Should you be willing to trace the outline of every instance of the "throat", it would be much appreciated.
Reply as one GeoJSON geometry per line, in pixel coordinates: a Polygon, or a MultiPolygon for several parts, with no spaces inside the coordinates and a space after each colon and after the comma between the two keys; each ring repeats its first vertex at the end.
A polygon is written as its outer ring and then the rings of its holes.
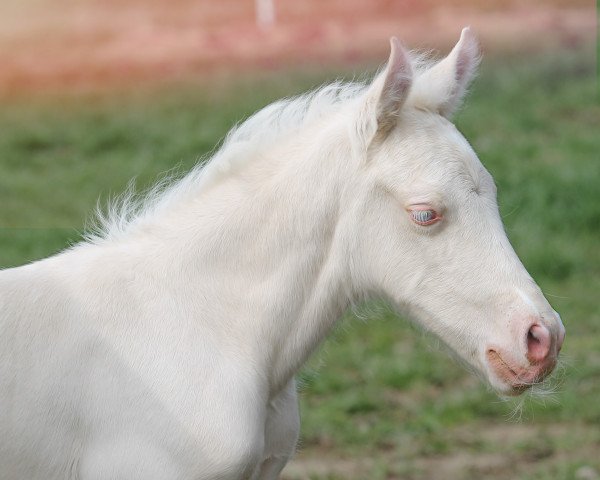
{"type": "Polygon", "coordinates": [[[270,333],[275,347],[273,351],[272,368],[269,373],[271,389],[275,392],[282,388],[301,367],[329,334],[336,323],[349,307],[351,300],[347,289],[342,280],[334,271],[335,267],[327,263],[316,280],[306,292],[302,302],[298,302],[297,307],[284,321],[282,317],[272,319],[270,323],[273,327],[270,333]],[[278,328],[285,325],[283,329],[278,328]]]}

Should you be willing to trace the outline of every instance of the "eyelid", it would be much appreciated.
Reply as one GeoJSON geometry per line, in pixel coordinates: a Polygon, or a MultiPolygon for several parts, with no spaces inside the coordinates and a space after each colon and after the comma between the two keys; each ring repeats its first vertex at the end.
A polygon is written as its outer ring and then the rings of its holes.
{"type": "Polygon", "coordinates": [[[436,210],[432,205],[425,203],[418,203],[416,204],[412,204],[407,207],[407,210],[431,210],[436,211],[436,210]]]}
{"type": "Polygon", "coordinates": [[[428,226],[438,222],[438,221],[442,220],[442,216],[437,209],[432,206],[428,204],[413,204],[406,208],[406,209],[410,216],[412,221],[416,224],[422,226],[428,226]],[[433,217],[426,221],[420,219],[419,217],[423,217],[423,215],[415,215],[415,212],[432,212],[433,217]]]}

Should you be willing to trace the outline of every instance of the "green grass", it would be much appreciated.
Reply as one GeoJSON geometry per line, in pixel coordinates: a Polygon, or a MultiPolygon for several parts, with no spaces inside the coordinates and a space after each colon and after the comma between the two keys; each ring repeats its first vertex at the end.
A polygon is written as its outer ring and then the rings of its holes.
{"type": "MultiPolygon", "coordinates": [[[[565,51],[559,55],[525,60],[507,58],[486,63],[457,122],[497,181],[502,212],[509,236],[525,265],[562,316],[568,332],[563,352],[565,364],[557,392],[548,400],[527,399],[517,421],[510,418],[515,402],[503,402],[448,358],[435,342],[379,306],[368,313],[368,322],[349,317],[300,375],[303,419],[302,448],[296,464],[291,464],[287,478],[339,479],[440,479],[580,479],[588,468],[600,473],[600,316],[598,297],[600,283],[600,108],[592,55],[565,51]]],[[[233,124],[271,100],[301,91],[334,76],[299,72],[238,79],[222,87],[183,85],[112,94],[77,94],[40,97],[33,100],[5,99],[0,110],[0,266],[13,266],[56,252],[77,238],[96,201],[123,190],[130,178],[136,177],[141,188],[175,167],[186,170],[211,149],[233,124]]]]}

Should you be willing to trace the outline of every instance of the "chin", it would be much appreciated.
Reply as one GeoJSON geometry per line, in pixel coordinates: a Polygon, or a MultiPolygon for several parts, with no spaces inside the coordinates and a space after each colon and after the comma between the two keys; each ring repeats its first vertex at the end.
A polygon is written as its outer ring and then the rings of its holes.
{"type": "Polygon", "coordinates": [[[532,384],[516,383],[512,383],[503,381],[492,375],[487,377],[487,380],[489,384],[496,393],[501,396],[516,397],[521,395],[526,392],[531,388],[532,384]]]}

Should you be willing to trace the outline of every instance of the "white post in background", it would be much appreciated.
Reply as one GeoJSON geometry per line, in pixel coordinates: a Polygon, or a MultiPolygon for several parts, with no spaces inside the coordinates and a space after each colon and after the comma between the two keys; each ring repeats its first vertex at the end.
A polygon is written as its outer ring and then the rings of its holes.
{"type": "Polygon", "coordinates": [[[256,22],[259,28],[267,28],[271,26],[275,23],[275,11],[274,0],[255,0],[256,16],[256,22]]]}

